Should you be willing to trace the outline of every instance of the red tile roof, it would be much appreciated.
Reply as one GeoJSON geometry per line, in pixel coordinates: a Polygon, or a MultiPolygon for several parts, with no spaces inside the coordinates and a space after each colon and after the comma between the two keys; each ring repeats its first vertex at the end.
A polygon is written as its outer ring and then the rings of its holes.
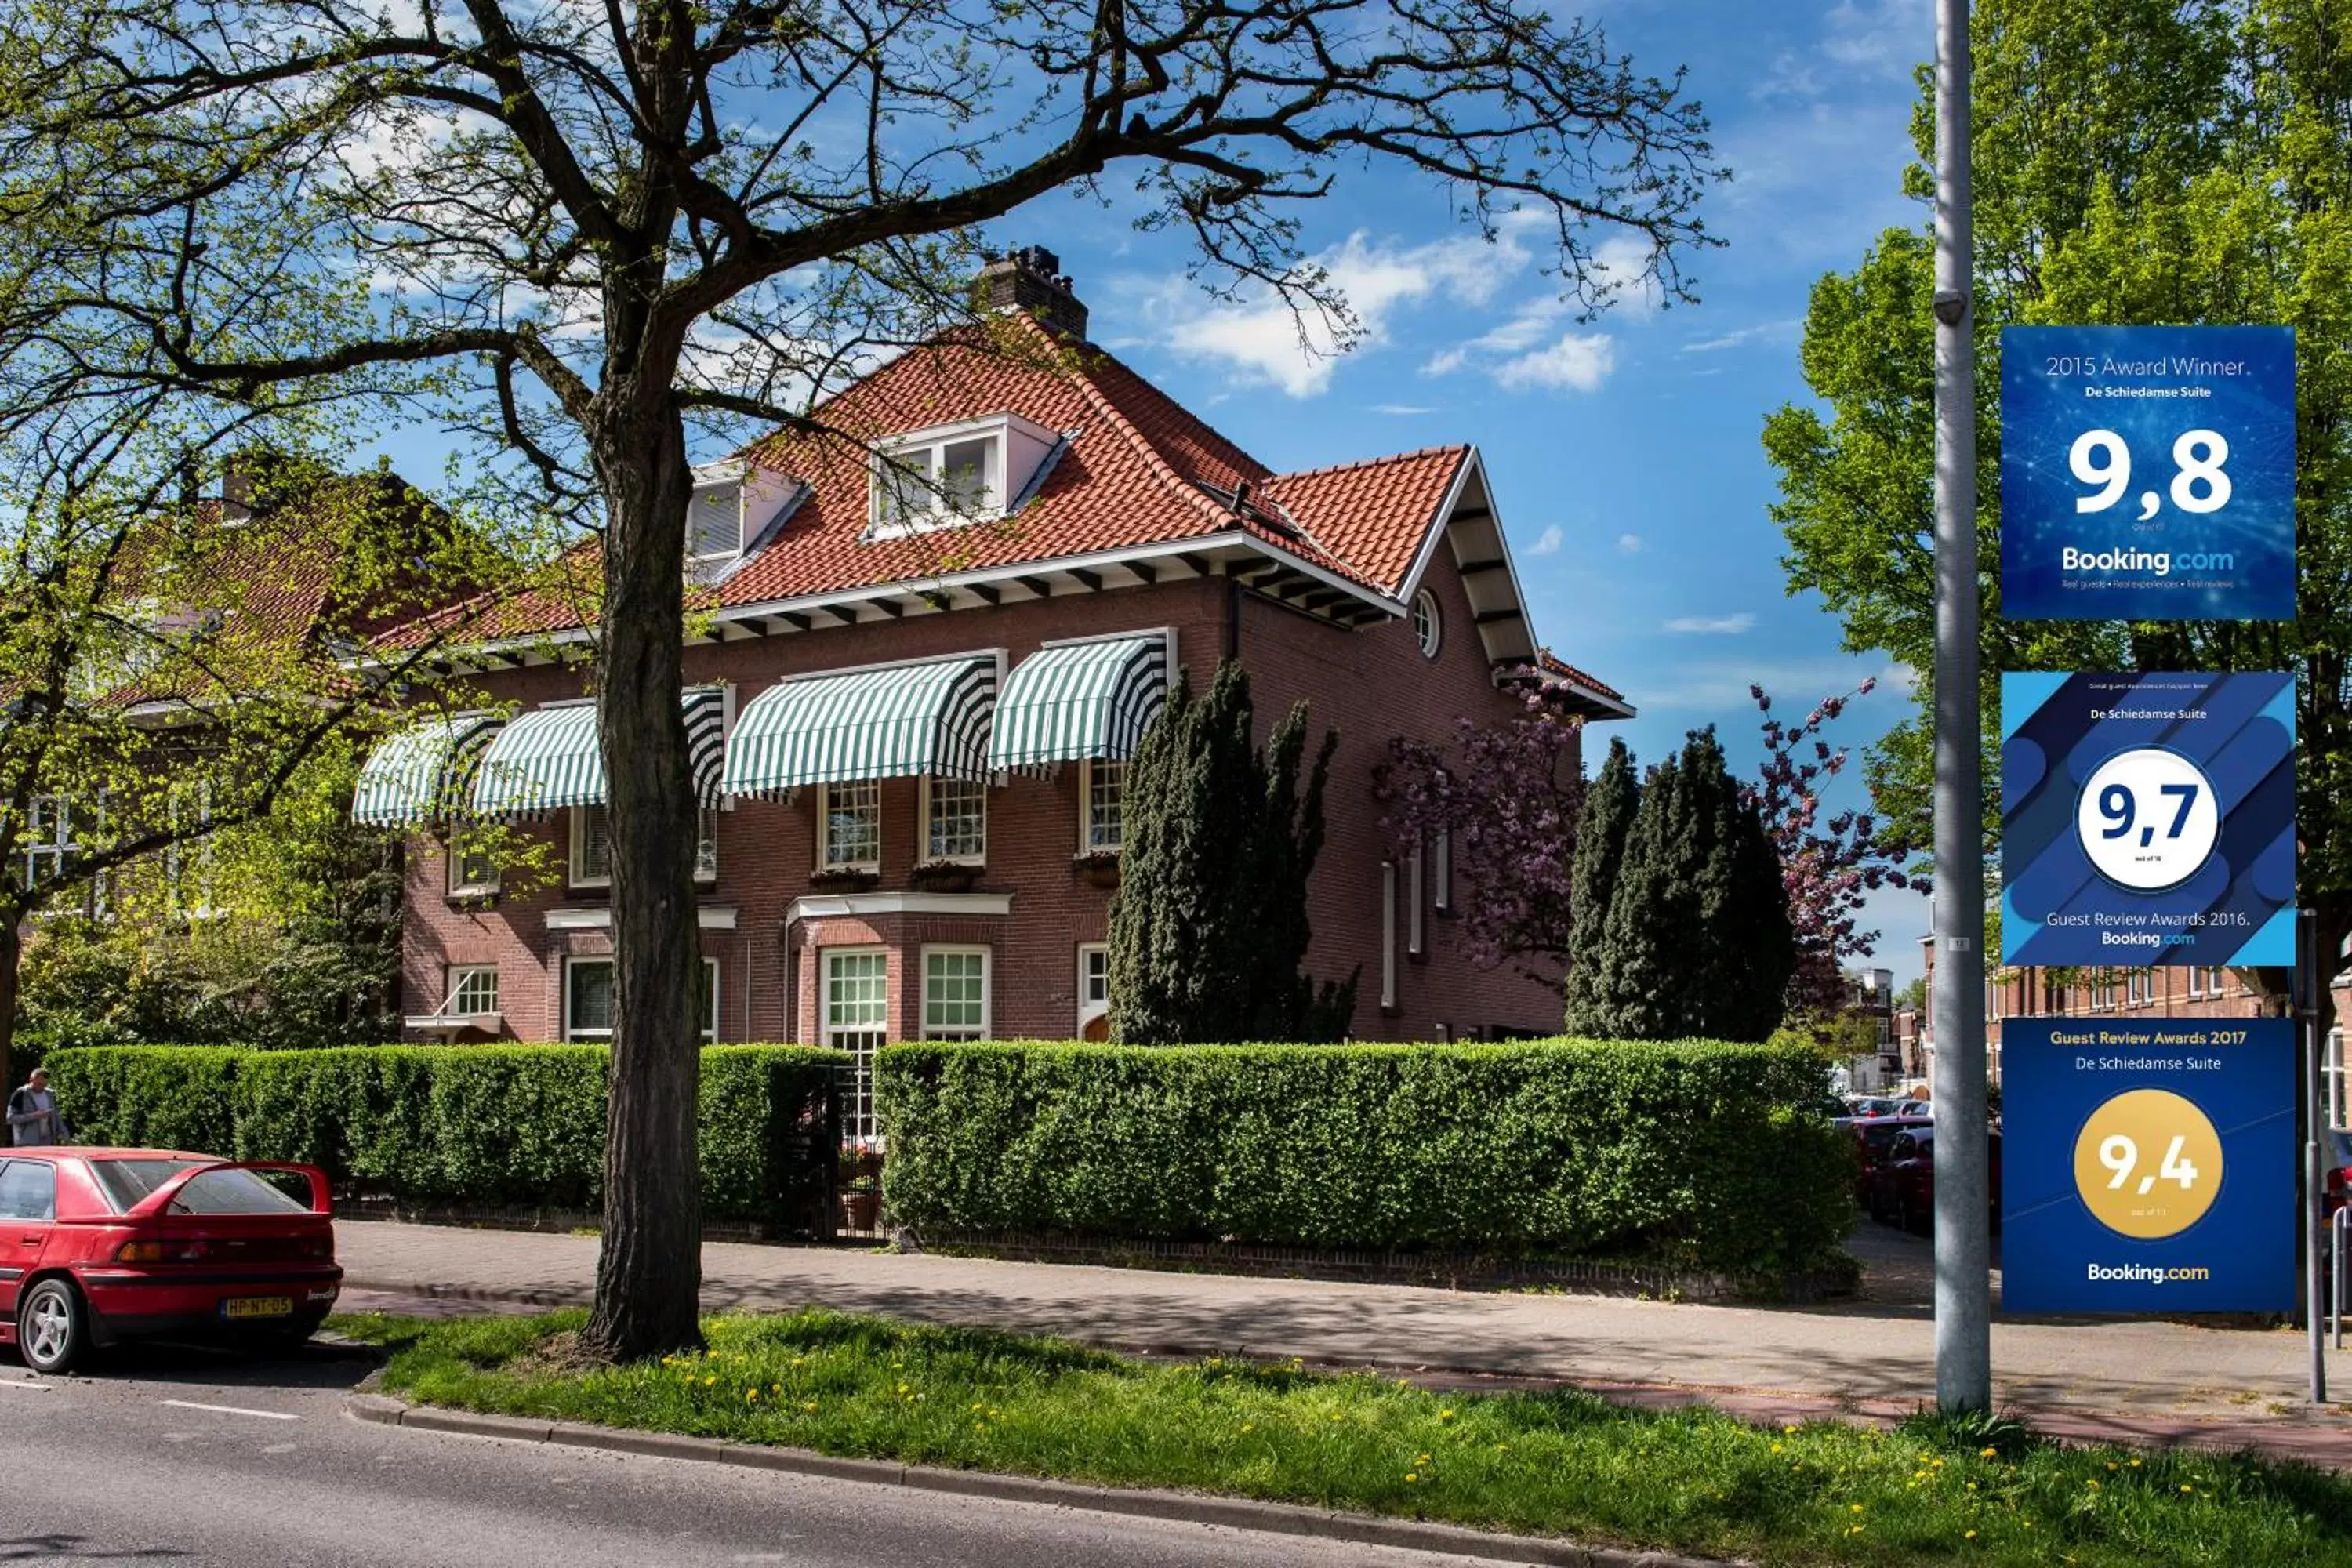
{"type": "MultiPolygon", "coordinates": [[[[951,332],[853,384],[814,411],[814,431],[785,431],[756,442],[746,454],[761,468],[787,475],[811,488],[773,537],[698,603],[721,609],[921,581],[940,575],[1237,533],[1271,544],[1378,595],[1398,597],[1469,447],[1445,447],[1291,475],[1277,475],[1109,354],[1091,345],[1060,345],[1026,314],[1014,313],[985,342],[982,328],[951,332]],[[1010,411],[1066,437],[1037,492],[1003,521],[869,542],[870,440],[1010,411]],[[1252,493],[1237,507],[1235,489],[1246,482],[1252,493]]],[[[480,635],[520,637],[581,625],[584,597],[526,595],[490,613],[480,635]]],[[[593,545],[575,552],[575,564],[593,577],[593,545]]]]}

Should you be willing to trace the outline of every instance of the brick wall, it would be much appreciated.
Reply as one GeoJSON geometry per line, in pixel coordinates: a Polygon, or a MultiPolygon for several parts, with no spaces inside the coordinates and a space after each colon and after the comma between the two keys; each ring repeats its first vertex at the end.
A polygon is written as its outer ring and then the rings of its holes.
{"type": "MultiPolygon", "coordinates": [[[[1427,1038],[1493,1026],[1544,1030],[1557,1026],[1557,1001],[1547,989],[1507,972],[1475,972],[1462,958],[1447,917],[1427,912],[1424,955],[1407,957],[1406,873],[1398,870],[1398,1007],[1380,1009],[1381,865],[1392,853],[1380,829],[1370,774],[1393,733],[1442,738],[1459,714],[1506,719],[1515,705],[1495,690],[1448,548],[1428,574],[1445,622],[1438,659],[1423,660],[1408,621],[1348,632],[1245,595],[1234,596],[1223,579],[1196,579],[688,649],[686,679],[735,682],[737,710],[784,675],[1003,647],[1014,664],[1048,640],[1172,626],[1197,688],[1224,651],[1237,613],[1241,654],[1251,671],[1263,732],[1299,697],[1310,701],[1317,729],[1335,724],[1342,734],[1328,795],[1329,838],[1311,887],[1312,973],[1335,979],[1362,966],[1355,1033],[1371,1038],[1427,1038]]],[[[719,962],[722,1039],[819,1038],[819,955],[826,947],[879,945],[890,950],[889,1031],[894,1039],[919,1033],[919,952],[925,943],[985,946],[991,952],[992,1033],[1001,1037],[1071,1037],[1077,1030],[1077,945],[1105,939],[1110,894],[1073,871],[1079,834],[1078,768],[1039,778],[1017,775],[988,793],[988,858],[973,892],[1010,897],[1004,916],[951,912],[951,899],[900,911],[792,920],[795,900],[810,897],[816,833],[814,790],[786,802],[737,801],[720,814],[719,880],[704,893],[703,954],[719,962]]],[[[549,913],[604,908],[604,890],[506,891],[484,908],[449,900],[442,846],[419,837],[407,861],[404,963],[407,1010],[426,1012],[446,994],[448,965],[498,964],[504,1035],[520,1038],[560,1038],[563,958],[610,954],[606,931],[548,929],[549,913]]],[[[919,780],[883,781],[880,893],[907,892],[918,851],[919,780]]],[[[492,696],[531,705],[584,694],[581,671],[539,667],[484,679],[492,696]]],[[[569,843],[567,813],[524,830],[551,843],[559,866],[569,843]]]]}

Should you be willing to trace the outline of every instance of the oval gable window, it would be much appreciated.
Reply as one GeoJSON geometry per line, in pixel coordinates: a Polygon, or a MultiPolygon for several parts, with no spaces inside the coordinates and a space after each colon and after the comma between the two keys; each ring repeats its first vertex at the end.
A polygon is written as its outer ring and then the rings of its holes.
{"type": "Polygon", "coordinates": [[[1413,628],[1420,649],[1426,659],[1435,660],[1442,644],[1443,629],[1440,610],[1433,595],[1425,588],[1416,595],[1412,607],[1413,628]]]}

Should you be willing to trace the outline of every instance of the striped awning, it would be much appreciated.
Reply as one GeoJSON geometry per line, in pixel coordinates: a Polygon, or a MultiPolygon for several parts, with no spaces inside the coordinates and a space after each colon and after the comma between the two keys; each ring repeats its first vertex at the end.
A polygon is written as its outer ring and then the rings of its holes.
{"type": "Polygon", "coordinates": [[[1132,756],[1148,725],[1165,701],[1168,681],[1165,637],[1155,634],[1046,647],[1012,670],[998,705],[988,761],[992,770],[1038,770],[1081,759],[1126,759],[1132,756]]]}
{"type": "Polygon", "coordinates": [[[496,714],[468,713],[438,718],[399,731],[381,742],[363,764],[355,788],[352,814],[354,821],[375,826],[409,827],[444,821],[463,803],[463,786],[471,763],[499,722],[496,714]]]}
{"type": "Polygon", "coordinates": [[[988,773],[987,738],[997,684],[997,660],[992,654],[790,679],[764,691],[744,709],[728,746],[723,789],[731,795],[775,796],[809,784],[921,775],[983,782],[988,773]]]}
{"type": "MultiPolygon", "coordinates": [[[[604,804],[607,795],[607,777],[598,743],[597,708],[591,702],[541,708],[519,715],[490,742],[476,770],[472,803],[473,815],[484,818],[518,818],[540,816],[559,809],[604,804]]],[[[695,688],[682,693],[689,763],[698,803],[716,805],[723,750],[723,693],[717,688],[695,688]]]]}

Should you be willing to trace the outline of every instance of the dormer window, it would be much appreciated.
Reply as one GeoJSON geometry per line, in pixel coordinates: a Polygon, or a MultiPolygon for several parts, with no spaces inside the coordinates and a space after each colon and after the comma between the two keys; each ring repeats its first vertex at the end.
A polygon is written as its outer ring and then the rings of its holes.
{"type": "Polygon", "coordinates": [[[753,550],[802,494],[802,488],[787,477],[754,467],[740,458],[697,466],[687,522],[686,555],[692,574],[706,582],[723,573],[753,550]]]}
{"type": "Polygon", "coordinates": [[[1004,414],[897,437],[877,445],[873,455],[869,540],[888,539],[1000,518],[1030,489],[1060,439],[1055,433],[1016,415],[1004,414]]]}

